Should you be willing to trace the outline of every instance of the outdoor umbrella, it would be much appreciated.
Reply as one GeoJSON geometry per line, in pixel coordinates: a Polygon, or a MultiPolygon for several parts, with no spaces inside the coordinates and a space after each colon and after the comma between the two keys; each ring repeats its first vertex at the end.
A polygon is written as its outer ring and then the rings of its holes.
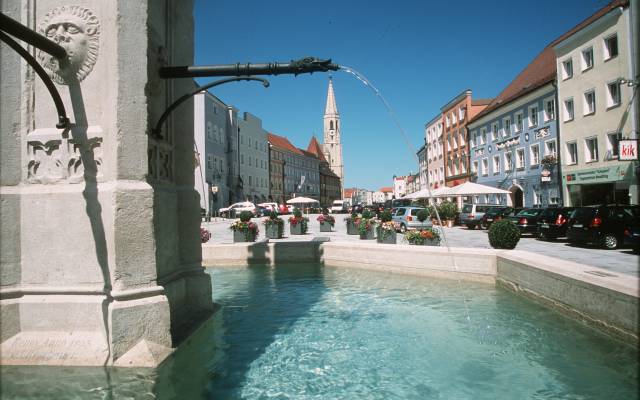
{"type": "Polygon", "coordinates": [[[443,197],[451,197],[476,195],[491,194],[507,194],[511,193],[510,191],[490,186],[479,184],[472,182],[467,182],[454,187],[449,188],[450,190],[443,197]]]}
{"type": "Polygon", "coordinates": [[[287,204],[299,205],[306,204],[319,203],[319,201],[311,198],[301,196],[299,197],[295,197],[286,201],[287,204]]]}

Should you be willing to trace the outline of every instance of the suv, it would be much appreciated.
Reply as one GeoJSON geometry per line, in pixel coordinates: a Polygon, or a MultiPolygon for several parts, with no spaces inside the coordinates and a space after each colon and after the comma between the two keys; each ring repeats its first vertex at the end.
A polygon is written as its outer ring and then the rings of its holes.
{"type": "Polygon", "coordinates": [[[568,221],[570,215],[574,209],[573,207],[555,207],[551,208],[547,208],[543,210],[539,218],[537,231],[539,239],[554,240],[558,238],[566,236],[568,221]]]}
{"type": "Polygon", "coordinates": [[[625,228],[638,222],[640,215],[640,206],[634,205],[623,205],[613,204],[611,205],[599,205],[583,207],[577,207],[571,215],[568,222],[567,235],[569,243],[581,243],[579,244],[591,243],[601,246],[607,249],[615,249],[622,245],[624,238],[624,232],[625,228]]]}
{"type": "Polygon", "coordinates": [[[414,207],[410,206],[408,207],[398,207],[394,213],[392,213],[392,220],[396,226],[396,229],[403,233],[408,229],[415,229],[432,228],[432,223],[430,217],[422,223],[417,219],[418,212],[425,209],[421,207],[414,207]]]}
{"type": "Polygon", "coordinates": [[[505,207],[500,205],[492,204],[464,204],[461,211],[459,215],[459,220],[462,225],[466,225],[468,229],[474,229],[481,224],[482,217],[487,210],[494,208],[505,207]]]}

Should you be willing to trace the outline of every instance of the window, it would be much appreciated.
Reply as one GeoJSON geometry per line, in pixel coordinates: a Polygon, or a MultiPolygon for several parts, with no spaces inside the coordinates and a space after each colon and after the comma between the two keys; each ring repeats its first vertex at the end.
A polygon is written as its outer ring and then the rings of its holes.
{"type": "Polygon", "coordinates": [[[554,139],[545,142],[545,155],[550,155],[557,156],[556,140],[554,139]]]}
{"type": "Polygon", "coordinates": [[[482,160],[482,175],[484,176],[488,175],[488,160],[489,159],[485,158],[483,159],[482,160]]]}
{"type": "Polygon", "coordinates": [[[486,143],[487,139],[487,132],[486,128],[482,128],[481,131],[481,143],[482,145],[486,143]]]}
{"type": "Polygon", "coordinates": [[[495,141],[498,137],[498,123],[493,123],[491,129],[491,137],[492,141],[495,141]]]}
{"type": "Polygon", "coordinates": [[[607,104],[608,108],[618,107],[621,103],[621,98],[620,85],[619,81],[615,81],[607,84],[607,104]]]}
{"type": "Polygon", "coordinates": [[[529,127],[532,127],[537,126],[538,122],[538,107],[536,106],[533,106],[529,107],[529,127]]]}
{"type": "Polygon", "coordinates": [[[545,122],[551,120],[555,119],[555,101],[554,99],[550,99],[546,101],[545,100],[545,105],[544,118],[545,122]]]}
{"type": "Polygon", "coordinates": [[[240,158],[241,164],[244,164],[244,154],[240,154],[240,158]]]}
{"type": "Polygon", "coordinates": [[[618,55],[618,49],[617,34],[615,34],[611,36],[604,39],[604,57],[605,61],[615,57],[618,55]]]}
{"type": "Polygon", "coordinates": [[[252,166],[252,158],[250,157],[249,156],[248,161],[249,166],[252,166]]]}
{"type": "Polygon", "coordinates": [[[563,80],[570,79],[573,75],[573,66],[572,59],[570,58],[562,62],[562,76],[563,80]]]}
{"type": "Polygon", "coordinates": [[[516,132],[521,132],[523,129],[523,113],[521,112],[517,114],[516,115],[516,124],[515,129],[516,127],[516,132]]]}
{"type": "Polygon", "coordinates": [[[587,115],[594,114],[596,109],[595,91],[594,90],[590,90],[590,91],[584,93],[583,115],[587,115]]]}
{"type": "Polygon", "coordinates": [[[465,116],[465,109],[464,107],[460,107],[459,110],[459,120],[462,121],[464,120],[465,116]]]}
{"type": "Polygon", "coordinates": [[[570,121],[574,119],[574,105],[573,98],[568,99],[564,100],[564,107],[563,111],[564,121],[566,122],[570,121]]]}
{"type": "Polygon", "coordinates": [[[493,173],[495,174],[499,174],[500,172],[500,157],[499,155],[495,155],[493,158],[493,173]]]}
{"type": "Polygon", "coordinates": [[[475,159],[472,163],[472,171],[470,172],[477,174],[478,172],[478,161],[476,160],[475,159]]]}
{"type": "Polygon", "coordinates": [[[582,71],[585,71],[593,67],[593,49],[594,48],[590,47],[583,50],[582,51],[582,71]]]}
{"type": "Polygon", "coordinates": [[[503,133],[505,137],[510,136],[511,132],[511,119],[509,118],[507,118],[503,120],[503,133]]]}
{"type": "Polygon", "coordinates": [[[474,130],[471,134],[471,147],[473,148],[477,146],[477,132],[475,131],[474,130]]]}
{"type": "Polygon", "coordinates": [[[517,162],[516,166],[519,170],[520,169],[524,168],[525,164],[525,156],[524,149],[522,148],[518,149],[517,148],[516,157],[516,162],[517,162]]]}
{"type": "Polygon", "coordinates": [[[452,112],[451,115],[452,124],[456,124],[457,120],[456,113],[454,112],[452,112]]]}
{"type": "Polygon", "coordinates": [[[212,126],[211,122],[207,122],[206,127],[206,133],[207,139],[211,140],[213,139],[212,126]]]}
{"type": "Polygon", "coordinates": [[[450,118],[447,114],[446,119],[446,126],[447,128],[450,127],[450,118]]]}
{"type": "Polygon", "coordinates": [[[607,142],[608,151],[608,155],[607,159],[613,159],[618,157],[618,154],[619,142],[622,136],[622,134],[618,132],[614,133],[609,133],[607,136],[608,141],[607,142]]]}
{"type": "Polygon", "coordinates": [[[512,169],[513,164],[512,161],[512,154],[511,152],[508,152],[504,153],[504,163],[505,171],[511,171],[512,169]]]}
{"type": "Polygon", "coordinates": [[[539,164],[540,160],[540,151],[539,146],[540,145],[536,144],[530,146],[530,164],[531,166],[535,166],[539,164]]]}
{"type": "Polygon", "coordinates": [[[207,168],[208,170],[212,170],[213,168],[214,160],[213,162],[213,157],[210,153],[208,156],[207,154],[207,168]]]}
{"type": "Polygon", "coordinates": [[[594,162],[598,160],[598,148],[597,137],[593,137],[585,139],[585,154],[586,162],[594,162]]]}

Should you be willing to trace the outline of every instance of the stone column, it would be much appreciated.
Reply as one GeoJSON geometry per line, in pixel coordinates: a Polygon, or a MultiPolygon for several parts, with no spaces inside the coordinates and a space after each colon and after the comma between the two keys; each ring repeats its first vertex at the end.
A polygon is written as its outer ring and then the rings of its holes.
{"type": "Polygon", "coordinates": [[[212,310],[210,280],[201,267],[198,197],[193,184],[193,106],[189,102],[176,111],[164,127],[162,140],[150,140],[148,133],[166,107],[194,84],[190,80],[164,81],[157,76],[161,63],[193,64],[193,26],[191,2],[172,0],[105,1],[86,0],[77,5],[50,0],[26,1],[3,4],[4,13],[68,48],[69,64],[63,67],[37,49],[27,48],[47,68],[61,94],[74,127],[68,130],[55,129],[57,114],[46,88],[25,62],[4,45],[0,46],[2,62],[0,108],[0,236],[1,240],[0,291],[0,352],[3,364],[42,364],[154,366],[161,362],[181,339],[212,310]]]}

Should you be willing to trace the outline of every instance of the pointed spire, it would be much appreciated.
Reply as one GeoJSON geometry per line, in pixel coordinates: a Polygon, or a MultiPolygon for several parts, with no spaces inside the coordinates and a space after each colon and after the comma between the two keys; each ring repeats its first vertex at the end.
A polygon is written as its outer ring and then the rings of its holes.
{"type": "Polygon", "coordinates": [[[338,113],[333,88],[332,79],[330,76],[329,81],[328,92],[327,97],[327,101],[325,109],[325,115],[337,115],[338,113]]]}

